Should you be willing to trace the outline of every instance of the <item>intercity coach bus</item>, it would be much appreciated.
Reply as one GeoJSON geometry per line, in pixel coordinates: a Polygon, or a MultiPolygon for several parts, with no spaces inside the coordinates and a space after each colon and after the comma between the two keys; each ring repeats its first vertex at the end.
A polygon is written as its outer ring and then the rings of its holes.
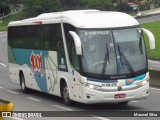
{"type": "Polygon", "coordinates": [[[143,33],[145,33],[148,37],[151,49],[155,49],[155,40],[153,34],[148,30],[140,27],[140,26],[136,19],[125,13],[108,11],[90,10],[72,10],[69,11],[49,13],[45,13],[33,18],[10,22],[8,26],[8,51],[9,73],[12,81],[20,85],[23,92],[26,93],[30,89],[36,90],[57,96],[62,97],[66,105],[71,105],[74,101],[87,104],[98,103],[110,103],[108,102],[123,104],[127,104],[129,101],[148,98],[149,92],[149,78],[147,57],[143,33]]]}

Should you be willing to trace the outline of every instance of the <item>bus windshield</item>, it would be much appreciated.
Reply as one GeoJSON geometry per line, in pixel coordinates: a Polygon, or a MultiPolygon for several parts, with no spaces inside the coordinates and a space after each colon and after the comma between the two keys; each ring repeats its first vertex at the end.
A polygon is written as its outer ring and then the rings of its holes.
{"type": "Polygon", "coordinates": [[[88,29],[78,30],[79,36],[81,40],[82,44],[82,49],[83,53],[81,59],[82,57],[82,62],[83,70],[84,72],[89,73],[103,75],[118,75],[131,74],[142,70],[147,69],[147,64],[145,47],[143,39],[141,32],[141,29],[138,27],[134,28],[120,29],[113,30],[101,29],[88,29]]]}

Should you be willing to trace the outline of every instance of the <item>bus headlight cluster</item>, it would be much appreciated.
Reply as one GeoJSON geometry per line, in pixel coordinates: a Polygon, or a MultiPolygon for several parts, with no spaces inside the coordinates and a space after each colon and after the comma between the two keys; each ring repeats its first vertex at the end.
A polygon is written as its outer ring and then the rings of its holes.
{"type": "Polygon", "coordinates": [[[146,85],[149,81],[149,79],[145,80],[144,80],[138,83],[137,84],[137,85],[142,86],[146,85]]]}
{"type": "Polygon", "coordinates": [[[82,85],[91,89],[98,89],[102,86],[91,84],[90,84],[86,82],[80,81],[82,85]]]}
{"type": "Polygon", "coordinates": [[[91,89],[96,89],[100,88],[100,86],[91,84],[88,84],[87,87],[91,89]]]}

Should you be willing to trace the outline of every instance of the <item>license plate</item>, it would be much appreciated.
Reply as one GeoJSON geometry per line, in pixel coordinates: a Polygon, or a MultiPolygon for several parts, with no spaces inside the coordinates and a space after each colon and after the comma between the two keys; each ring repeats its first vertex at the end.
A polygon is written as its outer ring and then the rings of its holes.
{"type": "Polygon", "coordinates": [[[117,85],[116,81],[115,83],[102,83],[102,86],[105,87],[113,87],[117,86],[117,85]]]}
{"type": "Polygon", "coordinates": [[[115,94],[114,98],[118,99],[119,98],[125,98],[126,96],[126,94],[115,94]]]}

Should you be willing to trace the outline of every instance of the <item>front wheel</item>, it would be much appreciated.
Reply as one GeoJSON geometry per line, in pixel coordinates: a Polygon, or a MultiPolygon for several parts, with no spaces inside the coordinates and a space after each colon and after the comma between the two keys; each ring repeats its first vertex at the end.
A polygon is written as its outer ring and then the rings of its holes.
{"type": "Polygon", "coordinates": [[[20,83],[21,89],[23,93],[28,93],[29,90],[28,89],[26,86],[25,78],[23,72],[20,76],[20,83]]]}
{"type": "Polygon", "coordinates": [[[71,101],[69,95],[69,91],[68,87],[66,83],[63,84],[62,93],[62,97],[65,105],[69,106],[73,104],[73,103],[72,99],[71,101]]]}

